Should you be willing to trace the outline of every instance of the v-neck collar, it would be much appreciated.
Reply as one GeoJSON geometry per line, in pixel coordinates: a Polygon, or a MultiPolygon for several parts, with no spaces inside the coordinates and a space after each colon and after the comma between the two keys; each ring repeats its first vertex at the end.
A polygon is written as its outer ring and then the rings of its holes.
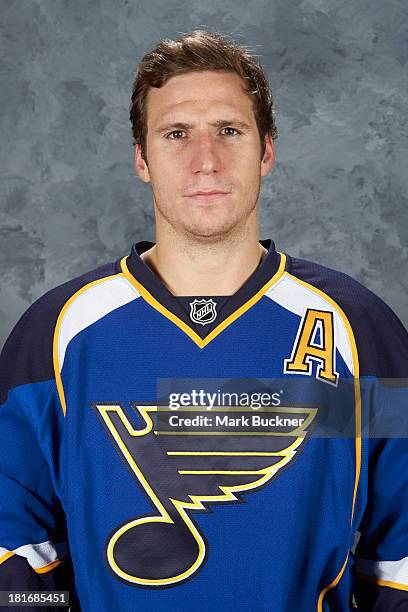
{"type": "Polygon", "coordinates": [[[268,251],[257,268],[239,289],[232,296],[174,296],[161,280],[149,267],[140,256],[144,252],[154,246],[155,242],[141,241],[132,245],[129,255],[121,260],[121,268],[126,278],[149,304],[169,319],[190,337],[202,349],[223,330],[259,300],[284,272],[286,258],[284,254],[276,251],[274,242],[270,239],[259,241],[268,251]],[[209,304],[209,309],[217,313],[213,321],[204,325],[194,320],[194,300],[203,300],[202,304],[209,304]]]}

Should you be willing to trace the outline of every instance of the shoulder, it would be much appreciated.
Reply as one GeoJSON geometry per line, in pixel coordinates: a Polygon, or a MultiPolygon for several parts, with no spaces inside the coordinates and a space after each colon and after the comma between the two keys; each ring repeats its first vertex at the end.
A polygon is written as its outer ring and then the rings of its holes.
{"type": "Polygon", "coordinates": [[[369,289],[348,274],[305,259],[290,257],[289,255],[287,269],[288,273],[300,280],[315,287],[336,301],[340,307],[351,308],[356,310],[360,309],[366,311],[381,309],[384,306],[388,307],[385,302],[369,289]]]}
{"type": "Polygon", "coordinates": [[[3,347],[0,357],[0,404],[6,397],[9,389],[19,385],[46,380],[53,377],[53,339],[55,328],[60,312],[69,299],[82,289],[91,283],[120,273],[120,259],[98,267],[65,282],[49,290],[34,301],[21,316],[10,333],[3,347]]]}
{"type": "Polygon", "coordinates": [[[366,375],[376,375],[384,377],[401,376],[408,377],[408,333],[401,321],[384,300],[351,276],[347,274],[308,260],[288,256],[287,267],[287,272],[300,281],[315,288],[333,300],[346,316],[349,322],[355,338],[359,355],[361,374],[366,375]]]}

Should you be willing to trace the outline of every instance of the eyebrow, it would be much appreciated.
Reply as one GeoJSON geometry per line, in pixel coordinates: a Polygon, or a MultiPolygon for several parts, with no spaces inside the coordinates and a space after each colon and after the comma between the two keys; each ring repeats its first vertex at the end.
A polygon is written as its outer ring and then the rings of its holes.
{"type": "MultiPolygon", "coordinates": [[[[213,127],[220,128],[233,125],[244,130],[250,130],[251,126],[243,120],[236,118],[228,119],[221,119],[214,122],[210,122],[209,125],[213,127]]],[[[170,123],[163,124],[154,130],[154,133],[160,134],[166,131],[174,129],[181,129],[186,130],[194,128],[194,124],[190,124],[182,122],[168,122],[170,123]]]]}

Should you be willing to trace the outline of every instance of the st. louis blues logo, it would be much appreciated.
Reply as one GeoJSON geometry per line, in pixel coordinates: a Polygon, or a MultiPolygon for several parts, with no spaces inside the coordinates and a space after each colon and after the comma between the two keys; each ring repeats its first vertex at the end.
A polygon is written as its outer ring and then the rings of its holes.
{"type": "Polygon", "coordinates": [[[217,315],[216,308],[216,303],[211,299],[202,299],[200,300],[194,299],[194,301],[190,303],[190,317],[192,321],[199,324],[204,325],[208,324],[214,321],[217,315]]]}
{"type": "Polygon", "coordinates": [[[105,547],[105,557],[112,571],[127,583],[148,588],[175,586],[192,577],[203,564],[208,553],[208,544],[193,520],[194,513],[210,511],[210,503],[243,503],[242,495],[265,487],[283,468],[293,461],[309,434],[318,409],[306,407],[268,407],[256,412],[250,407],[218,407],[208,411],[202,407],[183,407],[176,412],[166,406],[140,406],[132,403],[133,417],[140,425],[135,428],[121,404],[97,404],[93,407],[125,464],[145,492],[154,509],[153,514],[129,518],[109,535],[105,547]]]}

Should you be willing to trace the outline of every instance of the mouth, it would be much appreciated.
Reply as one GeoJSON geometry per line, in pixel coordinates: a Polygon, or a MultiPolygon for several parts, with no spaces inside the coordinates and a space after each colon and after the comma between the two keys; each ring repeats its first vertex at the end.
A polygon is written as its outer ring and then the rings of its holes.
{"type": "Polygon", "coordinates": [[[209,191],[198,191],[188,196],[190,200],[197,202],[212,202],[226,197],[229,192],[222,191],[218,190],[213,190],[209,191]]]}

